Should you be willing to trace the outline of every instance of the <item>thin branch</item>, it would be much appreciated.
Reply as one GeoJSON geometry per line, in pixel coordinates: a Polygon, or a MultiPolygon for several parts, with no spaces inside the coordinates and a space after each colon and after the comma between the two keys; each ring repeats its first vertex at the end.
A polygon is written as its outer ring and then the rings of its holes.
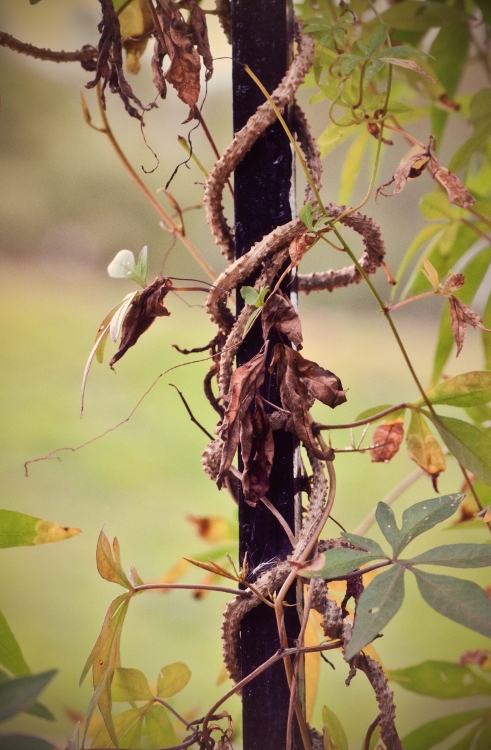
{"type": "Polygon", "coordinates": [[[165,589],[173,589],[214,591],[231,594],[235,596],[249,597],[250,596],[248,592],[241,589],[234,589],[230,588],[205,584],[186,584],[164,583],[157,583],[153,584],[143,584],[132,588],[135,592],[165,589]]]}
{"type": "Polygon", "coordinates": [[[155,701],[161,704],[168,710],[175,715],[177,719],[183,723],[187,730],[189,728],[189,724],[171,705],[164,700],[158,697],[159,696],[154,696],[154,701],[155,701]]]}
{"type": "Polygon", "coordinates": [[[295,547],[295,538],[292,532],[290,527],[284,518],[279,512],[270,502],[266,497],[261,497],[261,501],[268,509],[277,519],[284,530],[293,548],[295,547]]]}
{"type": "Polygon", "coordinates": [[[374,564],[365,568],[359,569],[345,575],[327,579],[329,581],[344,581],[364,575],[364,574],[383,567],[393,564],[394,560],[388,560],[381,563],[374,564]]]}
{"type": "Polygon", "coordinates": [[[381,716],[379,714],[374,721],[370,725],[367,732],[363,747],[363,750],[369,750],[371,738],[376,728],[379,724],[381,716]]]}
{"type": "Polygon", "coordinates": [[[87,62],[98,59],[98,51],[95,47],[88,45],[81,49],[74,52],[57,51],[53,51],[49,49],[36,47],[28,43],[23,42],[17,39],[5,32],[0,32],[0,45],[8,48],[18,53],[38,59],[59,63],[68,62],[87,62]]]}
{"type": "Polygon", "coordinates": [[[200,430],[211,440],[214,440],[214,438],[198,421],[194,416],[184,396],[180,390],[173,384],[169,383],[170,386],[175,388],[181,399],[189,415],[192,422],[197,425],[200,430]]]}
{"type": "MultiPolygon", "coordinates": [[[[293,678],[290,693],[290,697],[287,724],[286,739],[286,750],[292,750],[292,737],[293,715],[295,704],[297,697],[298,674],[302,657],[299,653],[294,663],[293,678]]],[[[309,583],[307,598],[304,609],[300,632],[297,642],[298,646],[302,647],[304,643],[305,633],[309,617],[314,591],[314,578],[309,583]]]]}

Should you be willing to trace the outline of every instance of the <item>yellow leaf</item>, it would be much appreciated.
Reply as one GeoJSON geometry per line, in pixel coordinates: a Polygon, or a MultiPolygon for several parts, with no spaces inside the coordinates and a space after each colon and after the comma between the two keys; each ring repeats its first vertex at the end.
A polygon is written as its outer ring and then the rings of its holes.
{"type": "Polygon", "coordinates": [[[199,536],[208,542],[214,544],[233,539],[229,522],[224,518],[220,516],[199,517],[188,515],[186,519],[193,524],[199,536]]]}
{"type": "MultiPolygon", "coordinates": [[[[309,723],[311,721],[316,700],[320,673],[321,659],[320,652],[305,653],[305,672],[306,694],[306,718],[309,723]]],[[[305,637],[305,646],[315,646],[319,645],[320,641],[314,621],[311,614],[306,628],[305,637]]]]}
{"type": "Polygon", "coordinates": [[[435,480],[446,468],[446,460],[440,445],[430,430],[424,418],[420,412],[413,411],[411,415],[411,419],[406,438],[408,454],[410,458],[414,461],[435,480]]]}

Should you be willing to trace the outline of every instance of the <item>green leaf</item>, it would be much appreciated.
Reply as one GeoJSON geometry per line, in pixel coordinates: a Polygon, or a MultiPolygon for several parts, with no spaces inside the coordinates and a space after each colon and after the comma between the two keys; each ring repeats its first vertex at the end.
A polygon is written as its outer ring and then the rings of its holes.
{"type": "Polygon", "coordinates": [[[34,5],[40,2],[42,0],[30,0],[30,4],[33,5],[34,5]]]}
{"type": "MultiPolygon", "coordinates": [[[[141,723],[149,707],[146,705],[140,708],[133,708],[122,712],[113,717],[114,728],[120,745],[125,748],[138,747],[133,741],[135,737],[131,730],[136,731],[139,739],[139,735],[141,732],[141,723]]],[[[100,747],[107,748],[112,747],[116,744],[113,739],[109,734],[105,725],[97,733],[92,742],[92,747],[100,747]]]]}
{"type": "Polygon", "coordinates": [[[318,578],[331,579],[343,576],[372,561],[383,557],[387,559],[382,551],[382,555],[378,554],[372,554],[347,548],[334,548],[327,551],[318,556],[324,558],[324,562],[322,568],[318,568],[319,563],[316,561],[313,565],[302,570],[302,575],[308,578],[318,578]]]}
{"type": "Polygon", "coordinates": [[[14,511],[0,509],[0,548],[24,546],[33,546],[41,544],[62,541],[70,538],[80,533],[80,529],[64,526],[14,511]]]}
{"type": "MultiPolygon", "coordinates": [[[[491,338],[486,331],[481,331],[481,341],[483,346],[484,360],[486,369],[491,370],[491,338]]],[[[485,307],[482,318],[484,326],[487,328],[491,328],[491,295],[490,293],[485,307]]]]}
{"type": "Polygon", "coordinates": [[[111,546],[102,529],[98,540],[96,551],[96,560],[98,572],[103,579],[113,582],[132,590],[132,586],[122,568],[120,558],[119,543],[116,537],[113,541],[113,550],[111,550],[111,546]]]}
{"type": "Polygon", "coordinates": [[[148,247],[144,246],[140,252],[138,259],[137,265],[135,269],[135,275],[139,277],[142,286],[145,287],[148,273],[148,247]]]}
{"type": "Polygon", "coordinates": [[[480,709],[457,714],[452,714],[444,716],[423,725],[402,739],[402,743],[405,750],[429,750],[459,729],[477,720],[486,714],[489,709],[480,709]]]}
{"type": "Polygon", "coordinates": [[[476,93],[471,100],[469,121],[474,129],[474,134],[459,148],[450,161],[449,168],[452,172],[458,171],[469,163],[470,159],[474,153],[484,150],[491,134],[491,89],[485,88],[476,93]]]}
{"type": "Polygon", "coordinates": [[[266,298],[270,292],[270,288],[271,287],[267,286],[265,287],[260,289],[257,300],[256,299],[255,305],[258,309],[262,307],[264,305],[266,298]]]}
{"type": "Polygon", "coordinates": [[[187,665],[181,662],[176,662],[162,668],[158,676],[157,689],[157,693],[160,698],[166,698],[174,695],[183,690],[189,681],[191,676],[191,672],[187,665]]]}
{"type": "Polygon", "coordinates": [[[389,27],[393,27],[397,29],[413,31],[421,31],[440,26],[449,23],[466,23],[471,18],[467,14],[457,8],[450,7],[434,0],[426,0],[423,4],[418,0],[405,0],[393,6],[382,14],[382,19],[389,27]]]}
{"type": "Polygon", "coordinates": [[[363,58],[356,55],[349,54],[345,54],[340,56],[340,71],[341,75],[345,76],[350,74],[356,67],[358,63],[363,62],[363,58]]]}
{"type": "Polygon", "coordinates": [[[491,637],[491,601],[486,592],[472,581],[446,576],[436,575],[423,572],[417,568],[411,568],[411,572],[415,575],[421,595],[430,606],[444,616],[481,634],[491,637]]]}
{"type": "Polygon", "coordinates": [[[254,306],[256,304],[259,294],[253,287],[249,286],[244,286],[240,288],[240,292],[241,296],[247,304],[254,306]]]}
{"type": "Polygon", "coordinates": [[[306,227],[310,230],[312,229],[313,223],[314,214],[312,205],[311,201],[301,208],[299,213],[299,217],[306,227]]]}
{"type": "Polygon", "coordinates": [[[400,46],[395,46],[388,49],[381,50],[375,57],[389,56],[395,58],[405,59],[412,56],[420,56],[427,57],[426,53],[411,47],[403,45],[398,45],[400,46]]]}
{"type": "MultiPolygon", "coordinates": [[[[47,707],[39,701],[35,701],[29,708],[25,710],[25,713],[44,719],[48,721],[54,721],[55,717],[47,707]]],[[[0,669],[0,684],[4,684],[2,683],[7,682],[15,678],[8,674],[4,671],[0,669]]]]}
{"type": "Polygon", "coordinates": [[[114,702],[132,701],[138,701],[142,700],[147,701],[152,700],[153,697],[149,687],[148,682],[145,676],[140,670],[131,668],[120,668],[115,668],[111,688],[112,698],[114,702]]]}
{"type": "Polygon", "coordinates": [[[477,427],[471,424],[458,419],[427,414],[428,418],[432,420],[446,445],[458,461],[478,478],[486,484],[491,485],[491,438],[477,427]]]}
{"type": "Polygon", "coordinates": [[[395,615],[402,605],[404,594],[404,567],[396,564],[388,570],[378,575],[363,592],[357,604],[355,622],[351,640],[345,654],[345,659],[348,661],[373,640],[383,628],[395,615]]]}
{"type": "Polygon", "coordinates": [[[451,699],[468,697],[476,695],[491,695],[491,681],[482,677],[466,665],[458,665],[450,662],[429,660],[415,666],[397,670],[391,670],[387,672],[388,679],[396,682],[406,689],[416,693],[442,699],[451,699]]]}
{"type": "Polygon", "coordinates": [[[386,41],[387,33],[387,26],[384,22],[376,28],[372,33],[369,39],[368,44],[367,56],[371,57],[378,48],[386,41]]]}
{"type": "Polygon", "coordinates": [[[474,568],[491,566],[491,545],[485,544],[470,544],[462,543],[451,545],[443,545],[425,552],[413,558],[409,561],[404,561],[413,564],[426,564],[439,565],[460,568],[474,568]]]}
{"type": "Polygon", "coordinates": [[[170,720],[167,712],[163,706],[159,704],[155,704],[147,711],[145,719],[146,730],[154,746],[159,748],[172,746],[177,744],[177,740],[175,732],[170,720]]]}
{"type": "MultiPolygon", "coordinates": [[[[12,733],[13,734],[4,734],[0,735],[0,746],[1,750],[52,750],[56,747],[51,742],[38,736],[12,733]]],[[[40,0],[31,0],[31,4],[34,4],[40,0]]]]}
{"type": "Polygon", "coordinates": [[[385,63],[382,60],[374,59],[369,62],[366,68],[365,75],[365,84],[368,85],[375,74],[379,73],[383,68],[385,63]]]}
{"type": "Polygon", "coordinates": [[[322,716],[324,735],[324,746],[325,750],[348,750],[348,742],[346,734],[342,725],[338,717],[325,705],[322,710],[322,716]],[[326,734],[328,740],[326,745],[326,734]]]}
{"type": "Polygon", "coordinates": [[[14,716],[20,712],[25,711],[33,704],[37,697],[57,673],[57,670],[52,670],[39,674],[16,677],[0,684],[0,722],[10,718],[14,716]]]}
{"type": "Polygon", "coordinates": [[[380,502],[377,507],[376,514],[376,519],[384,535],[393,548],[394,556],[398,556],[403,549],[416,537],[432,528],[437,524],[447,519],[455,512],[465,496],[459,493],[439,497],[423,501],[408,508],[403,512],[401,530],[398,529],[393,512],[387,504],[380,502]]]}
{"type": "Polygon", "coordinates": [[[438,78],[444,87],[449,97],[453,97],[456,92],[467,61],[468,50],[471,38],[468,23],[458,23],[442,26],[431,46],[430,53],[433,59],[433,67],[438,78]]]}
{"type": "MultiPolygon", "coordinates": [[[[370,409],[365,410],[358,415],[354,421],[360,421],[366,419],[375,415],[392,407],[394,404],[383,404],[383,405],[370,408],[370,409]]],[[[384,417],[380,417],[381,420],[384,417]]]]}
{"type": "Polygon", "coordinates": [[[136,266],[136,263],[134,255],[132,251],[124,249],[118,252],[114,258],[108,266],[107,270],[110,277],[115,278],[131,278],[136,266]]]}
{"type": "Polygon", "coordinates": [[[19,676],[31,674],[31,671],[25,660],[19,645],[3,614],[0,611],[0,664],[10,671],[14,675],[19,676]]]}
{"type": "Polygon", "coordinates": [[[128,1],[129,0],[113,0],[113,5],[117,13],[128,1]]]}
{"type": "Polygon", "coordinates": [[[440,190],[423,195],[419,203],[419,207],[422,215],[429,221],[437,221],[446,220],[453,221],[455,218],[455,210],[449,202],[447,196],[440,190]]]}
{"type": "Polygon", "coordinates": [[[255,321],[261,313],[261,308],[258,308],[253,311],[249,317],[246,324],[244,331],[244,335],[247,333],[252,326],[255,321]]]}
{"type": "Polygon", "coordinates": [[[352,193],[354,189],[365,153],[369,135],[367,129],[361,129],[359,136],[354,139],[346,155],[341,174],[341,180],[339,196],[339,204],[348,204],[352,193]]]}
{"type": "MultiPolygon", "coordinates": [[[[462,408],[478,406],[491,402],[491,372],[481,371],[471,371],[473,372],[463,373],[443,381],[427,393],[428,398],[432,404],[444,404],[462,408]]],[[[425,404],[421,398],[415,405],[421,406],[425,404]]]]}
{"type": "MultiPolygon", "coordinates": [[[[473,750],[489,750],[490,746],[491,728],[491,719],[489,719],[477,730],[478,738],[477,743],[474,744],[473,750]]],[[[452,749],[455,750],[455,747],[452,749]]]]}
{"type": "MultiPolygon", "coordinates": [[[[354,134],[356,126],[342,127],[332,122],[322,133],[318,140],[318,144],[321,152],[321,158],[323,158],[335,147],[339,145],[354,134]]],[[[298,216],[305,222],[301,211],[298,216]]]]}
{"type": "MultiPolygon", "coordinates": [[[[84,749],[87,732],[88,732],[91,720],[97,706],[100,696],[106,685],[106,681],[111,672],[111,668],[108,667],[102,680],[91,696],[84,719],[84,728],[82,740],[80,747],[84,749]]],[[[75,742],[79,733],[78,724],[75,731],[74,743],[76,743],[76,748],[70,748],[70,750],[79,750],[79,744],[75,742]]]]}
{"type": "Polygon", "coordinates": [[[375,541],[365,537],[356,534],[345,532],[341,532],[341,536],[350,541],[354,545],[372,554],[377,555],[381,557],[387,557],[382,549],[379,544],[375,541]]]}

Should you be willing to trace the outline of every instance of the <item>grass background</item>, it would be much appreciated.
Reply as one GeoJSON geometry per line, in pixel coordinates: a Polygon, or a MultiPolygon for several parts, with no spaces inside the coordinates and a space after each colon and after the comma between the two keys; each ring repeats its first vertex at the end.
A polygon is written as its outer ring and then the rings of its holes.
{"type": "MultiPolygon", "coordinates": [[[[185,366],[163,377],[128,423],[77,453],[61,452],[61,459],[32,464],[28,480],[23,475],[23,462],[62,446],[77,446],[123,420],[158,374],[184,359],[170,345],[191,347],[203,344],[214,335],[197,295],[189,296],[190,308],[175,296],[169,300],[172,316],[158,321],[117,367],[117,374],[95,363],[89,379],[84,419],[78,417],[81,374],[100,319],[132,288],[130,283],[110,280],[103,269],[119,249],[149,245],[152,272],[156,273],[170,239],[159,230],[157,218],[130,183],[103,136],[87,128],[80,116],[77,87],[88,79],[80,68],[39,63],[0,49],[3,110],[0,125],[0,249],[2,262],[0,398],[2,402],[1,469],[3,507],[83,529],[82,534],[63,544],[3,550],[0,606],[20,643],[28,663],[35,673],[55,667],[60,672],[42,696],[57,718],[53,725],[25,715],[3,725],[2,731],[21,730],[49,737],[63,747],[74,726],[69,711],[84,712],[91,693],[89,682],[78,688],[78,677],[95,640],[109,602],[120,592],[96,575],[95,547],[100,528],[120,541],[125,569],[134,564],[144,579],[156,578],[183,556],[207,551],[185,516],[221,515],[234,524],[235,508],[225,492],[220,493],[201,470],[200,455],[207,441],[189,420],[170,381],[183,391],[198,419],[212,432],[215,418],[199,386],[209,363],[185,366]]],[[[416,391],[383,318],[365,290],[359,287],[300,300],[306,356],[337,373],[348,388],[348,403],[335,412],[335,421],[349,421],[368,406],[417,398],[416,391]]],[[[197,601],[184,591],[165,595],[145,594],[131,603],[122,641],[123,665],[139,668],[154,682],[161,666],[177,660],[185,661],[194,673],[189,686],[174,700],[177,708],[201,715],[227,687],[215,685],[220,669],[220,620],[226,597],[220,593],[197,601]]],[[[427,659],[456,659],[463,651],[488,645],[484,638],[439,616],[421,601],[410,580],[405,603],[377,647],[386,668],[399,668],[427,659]]],[[[45,0],[37,6],[5,0],[0,10],[1,28],[36,45],[70,49],[96,40],[97,4],[89,0],[45,0]]],[[[389,465],[371,465],[368,455],[341,455],[336,459],[339,487],[334,516],[350,530],[414,467],[403,450],[389,465]]],[[[334,655],[335,672],[323,663],[314,723],[319,727],[321,706],[325,703],[341,717],[353,747],[360,747],[366,727],[376,715],[375,701],[361,674],[345,688],[346,666],[334,655]]],[[[367,209],[382,225],[393,270],[422,222],[416,203],[425,186],[411,185],[403,196],[378,207],[372,200],[367,209]]],[[[161,186],[182,156],[176,142],[186,110],[171,95],[147,121],[146,136],[162,161],[158,171],[146,178],[153,190],[161,186]]],[[[438,320],[438,299],[415,310],[405,308],[396,313],[401,332],[424,383],[428,379],[438,320]]],[[[476,699],[446,703],[412,695],[395,686],[401,734],[438,715],[481,705],[476,699]]],[[[213,79],[204,113],[221,149],[230,139],[228,61],[223,61],[213,79]]],[[[109,114],[118,136],[134,164],[154,165],[135,122],[128,122],[119,102],[109,101],[109,114]]],[[[200,214],[192,214],[188,223],[190,236],[217,271],[222,263],[200,214]]],[[[200,173],[182,169],[172,188],[183,206],[200,201],[200,173]]],[[[448,374],[482,367],[478,336],[471,330],[462,357],[449,365],[448,374]]],[[[326,163],[325,201],[337,199],[337,180],[345,151],[340,147],[326,163]]],[[[176,247],[165,270],[171,275],[202,275],[181,247],[176,247]]],[[[396,502],[396,512],[435,494],[428,480],[422,479],[396,502]]],[[[414,543],[414,552],[457,539],[457,533],[437,528],[414,543]]],[[[458,491],[462,481],[453,461],[440,481],[440,494],[458,491]]],[[[382,165],[385,180],[405,149],[400,144],[382,165]]],[[[196,152],[209,167],[213,163],[206,144],[196,132],[196,152]]],[[[308,263],[325,268],[333,263],[320,248],[308,263]]],[[[214,55],[229,54],[212,22],[214,55]]],[[[485,531],[461,533],[458,541],[487,541],[485,531]]],[[[317,134],[326,126],[325,113],[320,107],[312,114],[317,134]]],[[[323,421],[332,420],[332,412],[320,404],[314,414],[323,421]]],[[[150,100],[150,86],[142,75],[140,94],[150,100]]],[[[336,447],[347,446],[349,434],[336,433],[336,447]]],[[[367,182],[360,178],[353,201],[362,196],[367,182]]],[[[390,293],[382,274],[377,283],[385,298],[390,293]]],[[[482,570],[472,577],[483,585],[490,582],[482,570]]],[[[234,698],[229,705],[238,719],[239,701],[234,698]]],[[[333,524],[325,533],[337,534],[333,524]]]]}

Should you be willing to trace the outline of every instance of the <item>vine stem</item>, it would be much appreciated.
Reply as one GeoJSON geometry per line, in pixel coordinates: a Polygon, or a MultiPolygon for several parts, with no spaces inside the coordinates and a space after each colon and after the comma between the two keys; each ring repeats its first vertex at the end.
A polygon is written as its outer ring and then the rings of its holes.
{"type": "Polygon", "coordinates": [[[365,425],[377,420],[391,413],[402,410],[402,409],[411,408],[411,404],[405,403],[400,403],[368,417],[364,419],[358,420],[350,423],[327,425],[316,423],[311,424],[314,435],[321,430],[346,429],[365,425]]]}
{"type": "Polygon", "coordinates": [[[342,641],[338,640],[328,644],[317,646],[299,647],[284,649],[280,649],[272,656],[247,676],[237,683],[223,696],[214,704],[203,719],[203,738],[206,748],[208,738],[207,727],[211,718],[222,704],[236,693],[242,690],[248,683],[252,681],[271,666],[282,659],[301,653],[307,653],[337,649],[342,646],[342,641]]]}
{"type": "Polygon", "coordinates": [[[170,232],[178,235],[182,243],[205,272],[209,278],[213,281],[217,278],[217,274],[202,256],[194,245],[185,234],[182,229],[165,210],[139,176],[127,158],[115,137],[108,120],[106,112],[103,105],[100,93],[100,87],[98,84],[97,91],[97,99],[99,111],[103,125],[98,127],[91,123],[85,100],[82,95],[82,105],[86,122],[94,129],[105,134],[108,138],[121,163],[133,181],[164,222],[170,232]]]}
{"type": "Polygon", "coordinates": [[[145,591],[164,589],[202,590],[209,591],[214,591],[231,594],[235,596],[249,597],[249,593],[241,589],[234,589],[226,587],[204,584],[184,584],[162,583],[157,583],[153,584],[149,583],[133,587],[134,593],[145,591]]]}

